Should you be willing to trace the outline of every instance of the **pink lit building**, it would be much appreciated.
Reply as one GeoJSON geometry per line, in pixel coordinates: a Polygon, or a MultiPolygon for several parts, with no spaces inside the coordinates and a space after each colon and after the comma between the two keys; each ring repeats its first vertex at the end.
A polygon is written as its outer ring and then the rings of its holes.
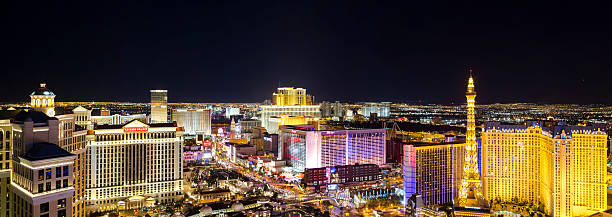
{"type": "Polygon", "coordinates": [[[386,163],[385,152],[385,129],[332,130],[314,130],[313,125],[291,125],[280,128],[278,157],[282,160],[287,160],[293,168],[293,172],[302,172],[307,168],[315,168],[359,164],[371,164],[382,165],[386,163]]]}

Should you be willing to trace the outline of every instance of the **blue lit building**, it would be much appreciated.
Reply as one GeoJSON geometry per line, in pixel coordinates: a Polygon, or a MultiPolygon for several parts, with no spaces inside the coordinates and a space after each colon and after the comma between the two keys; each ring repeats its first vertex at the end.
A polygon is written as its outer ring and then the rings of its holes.
{"type": "Polygon", "coordinates": [[[462,161],[465,148],[465,142],[459,142],[432,143],[418,142],[412,142],[404,145],[403,169],[404,175],[404,202],[414,194],[422,195],[424,205],[429,205],[453,202],[453,200],[456,195],[458,185],[462,177],[463,166],[462,161]]]}

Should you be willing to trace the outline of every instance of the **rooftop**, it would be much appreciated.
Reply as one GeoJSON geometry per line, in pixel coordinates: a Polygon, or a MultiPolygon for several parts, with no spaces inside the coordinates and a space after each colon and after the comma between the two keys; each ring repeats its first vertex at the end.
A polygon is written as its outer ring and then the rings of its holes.
{"type": "Polygon", "coordinates": [[[416,147],[425,147],[432,146],[447,145],[458,144],[462,144],[466,143],[466,141],[460,140],[459,141],[447,142],[428,142],[410,141],[406,142],[406,144],[415,146],[416,147]]]}
{"type": "Polygon", "coordinates": [[[18,113],[23,110],[0,110],[0,120],[7,119],[9,119],[13,117],[18,114],[18,113]]]}
{"type": "MultiPolygon", "coordinates": [[[[95,129],[121,129],[125,126],[135,121],[139,121],[135,119],[123,125],[119,124],[120,125],[97,125],[96,124],[95,129]]],[[[171,123],[149,123],[145,125],[148,125],[150,127],[177,127],[176,121],[171,123]]]]}
{"type": "Polygon", "coordinates": [[[75,155],[68,152],[60,147],[58,145],[46,142],[42,142],[40,143],[36,143],[32,145],[32,148],[26,152],[25,156],[22,157],[30,161],[42,160],[69,156],[71,156],[75,155]]]}
{"type": "Polygon", "coordinates": [[[381,128],[351,128],[337,127],[337,129],[316,130],[314,126],[315,125],[282,125],[284,126],[279,126],[279,129],[284,129],[304,131],[313,131],[320,132],[324,134],[330,134],[347,132],[348,133],[361,131],[362,132],[367,132],[365,131],[372,132],[384,131],[387,129],[381,128]]]}
{"type": "Polygon", "coordinates": [[[571,136],[572,131],[599,131],[606,132],[605,124],[595,123],[589,123],[582,125],[568,125],[562,122],[559,122],[552,126],[548,127],[541,121],[527,121],[522,124],[510,124],[498,122],[485,122],[485,131],[492,130],[494,128],[498,130],[504,130],[502,129],[511,130],[524,130],[530,127],[537,127],[542,128],[543,131],[548,132],[554,136],[559,136],[563,132],[571,136]]]}
{"type": "Polygon", "coordinates": [[[13,116],[12,119],[15,122],[21,123],[29,121],[31,121],[35,123],[46,123],[48,120],[53,119],[57,119],[55,118],[47,116],[45,113],[39,111],[29,110],[28,111],[24,110],[21,110],[13,116]]]}

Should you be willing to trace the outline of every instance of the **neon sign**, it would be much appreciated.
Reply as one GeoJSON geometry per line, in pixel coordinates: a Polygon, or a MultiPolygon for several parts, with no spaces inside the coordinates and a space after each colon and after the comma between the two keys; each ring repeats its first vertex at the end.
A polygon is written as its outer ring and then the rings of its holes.
{"type": "Polygon", "coordinates": [[[131,127],[129,128],[124,128],[124,132],[133,132],[148,131],[149,128],[147,127],[131,127]]]}

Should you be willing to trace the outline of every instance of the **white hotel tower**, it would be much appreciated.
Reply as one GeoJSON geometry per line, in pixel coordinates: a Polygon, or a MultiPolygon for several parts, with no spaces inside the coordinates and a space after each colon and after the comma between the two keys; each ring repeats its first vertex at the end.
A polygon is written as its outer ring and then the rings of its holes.
{"type": "Polygon", "coordinates": [[[183,128],[177,127],[175,123],[144,124],[136,119],[124,125],[100,125],[88,132],[87,139],[88,148],[87,152],[88,158],[86,166],[89,170],[86,190],[87,206],[88,212],[120,209],[131,209],[173,202],[182,196],[183,184],[182,178],[183,128]]]}

